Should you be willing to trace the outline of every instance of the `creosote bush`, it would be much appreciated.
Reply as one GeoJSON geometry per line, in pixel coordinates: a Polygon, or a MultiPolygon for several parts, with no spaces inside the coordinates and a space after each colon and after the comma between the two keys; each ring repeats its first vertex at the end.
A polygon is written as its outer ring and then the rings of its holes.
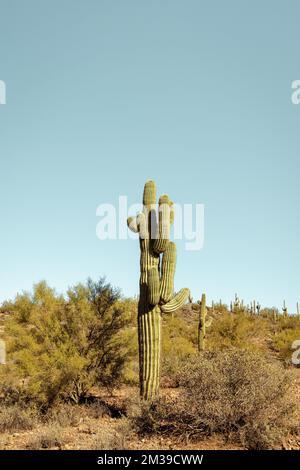
{"type": "Polygon", "coordinates": [[[174,398],[158,402],[150,409],[144,410],[143,418],[137,421],[143,432],[165,433],[169,435],[177,435],[183,438],[191,439],[204,435],[210,435],[214,433],[220,433],[229,438],[233,438],[249,449],[266,449],[280,446],[281,439],[292,429],[297,405],[291,392],[292,383],[288,375],[280,364],[267,362],[261,356],[249,351],[232,350],[221,352],[207,352],[192,358],[178,374],[178,381],[181,387],[179,394],[174,398]]]}

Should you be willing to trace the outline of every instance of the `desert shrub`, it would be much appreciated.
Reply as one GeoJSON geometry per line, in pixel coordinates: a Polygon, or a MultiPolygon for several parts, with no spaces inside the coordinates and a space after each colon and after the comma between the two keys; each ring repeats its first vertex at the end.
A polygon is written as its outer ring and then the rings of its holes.
{"type": "Polygon", "coordinates": [[[170,315],[164,317],[163,325],[162,348],[162,383],[166,385],[176,385],[175,373],[188,358],[195,353],[196,349],[195,345],[197,336],[197,331],[196,314],[191,315],[188,311],[179,311],[172,316],[170,315]]]}
{"type": "Polygon", "coordinates": [[[122,418],[118,423],[115,429],[100,428],[90,444],[89,449],[94,450],[124,450],[128,447],[127,445],[133,432],[131,422],[126,418],[122,418]]]}
{"type": "Polygon", "coordinates": [[[80,284],[68,290],[66,298],[57,294],[43,282],[35,286],[33,293],[17,296],[16,300],[5,305],[5,309],[9,312],[5,325],[8,363],[1,368],[1,390],[7,399],[12,401],[21,400],[34,401],[44,406],[48,406],[58,399],[71,399],[77,403],[92,386],[96,384],[112,388],[121,380],[125,364],[132,351],[130,336],[127,332],[133,312],[127,308],[127,304],[121,300],[119,291],[101,279],[95,283],[90,280],[84,285],[80,284]]]}
{"type": "Polygon", "coordinates": [[[237,314],[226,313],[213,320],[211,327],[207,330],[207,349],[214,350],[223,350],[234,347],[248,350],[265,352],[267,349],[266,340],[268,336],[268,320],[258,317],[254,317],[241,312],[237,314]]]}
{"type": "Polygon", "coordinates": [[[26,430],[33,429],[36,425],[39,419],[39,415],[36,409],[29,407],[25,408],[18,405],[13,405],[9,406],[0,406],[0,432],[13,432],[21,430],[26,430]]]}
{"type": "Polygon", "coordinates": [[[125,414],[127,418],[133,422],[134,422],[135,419],[141,415],[141,402],[140,397],[138,391],[136,391],[136,394],[131,394],[126,401],[126,410],[125,414]]]}
{"type": "Polygon", "coordinates": [[[224,314],[229,312],[228,306],[220,301],[216,303],[215,303],[213,308],[215,313],[217,313],[224,314]]]}
{"type": "Polygon", "coordinates": [[[82,421],[85,414],[85,407],[81,405],[75,404],[59,403],[49,409],[43,418],[45,423],[52,425],[57,425],[63,428],[70,426],[76,427],[82,421]]]}
{"type": "Polygon", "coordinates": [[[39,430],[39,434],[31,438],[27,444],[27,448],[34,450],[56,448],[60,448],[66,443],[66,439],[64,435],[63,430],[59,425],[55,424],[51,425],[48,425],[44,428],[39,430]]]}
{"type": "Polygon", "coordinates": [[[84,409],[85,415],[93,419],[100,419],[106,416],[111,416],[111,413],[109,408],[103,401],[99,400],[94,400],[93,402],[85,405],[84,409]]]}
{"type": "Polygon", "coordinates": [[[174,434],[191,439],[201,434],[210,435],[214,433],[221,433],[228,438],[233,437],[250,449],[265,449],[275,447],[292,426],[296,410],[296,403],[291,392],[291,379],[280,364],[274,363],[268,363],[257,353],[234,350],[233,351],[204,353],[191,359],[182,370],[178,379],[182,388],[180,393],[174,398],[158,402],[150,409],[145,409],[143,417],[138,423],[143,432],[156,432],[174,434]]]}
{"type": "Polygon", "coordinates": [[[279,310],[275,307],[269,308],[266,307],[260,310],[260,316],[266,318],[271,319],[269,320],[275,321],[275,317],[277,320],[277,318],[279,314],[279,310]]]}

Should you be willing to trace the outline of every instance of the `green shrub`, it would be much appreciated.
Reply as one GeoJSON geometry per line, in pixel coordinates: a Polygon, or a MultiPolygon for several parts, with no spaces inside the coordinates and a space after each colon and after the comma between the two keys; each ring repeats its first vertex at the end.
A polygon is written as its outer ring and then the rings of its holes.
{"type": "Polygon", "coordinates": [[[0,369],[1,388],[7,400],[32,400],[44,406],[50,405],[57,399],[71,399],[77,403],[93,385],[97,384],[112,388],[121,380],[125,365],[132,351],[128,326],[131,320],[132,311],[128,309],[128,303],[121,301],[119,292],[101,279],[97,284],[89,280],[86,285],[79,284],[68,291],[66,298],[58,295],[43,282],[35,286],[32,295],[26,293],[17,297],[15,301],[5,305],[5,309],[9,312],[5,325],[7,349],[7,364],[0,369]]]}
{"type": "Polygon", "coordinates": [[[234,347],[248,350],[266,352],[267,348],[268,328],[268,320],[261,318],[251,316],[242,312],[236,314],[226,313],[217,317],[213,320],[212,324],[207,333],[207,349],[216,351],[223,350],[234,347]]]}
{"type": "Polygon", "coordinates": [[[188,321],[187,317],[181,316],[182,312],[173,315],[173,317],[169,316],[164,319],[162,342],[162,383],[165,383],[170,386],[174,380],[174,376],[176,372],[181,366],[191,355],[195,354],[196,348],[197,329],[196,316],[194,321],[188,321]]]}

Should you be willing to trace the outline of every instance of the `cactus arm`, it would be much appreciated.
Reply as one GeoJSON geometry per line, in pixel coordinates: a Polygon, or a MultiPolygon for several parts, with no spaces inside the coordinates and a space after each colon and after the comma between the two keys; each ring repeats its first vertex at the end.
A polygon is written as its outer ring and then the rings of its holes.
{"type": "Polygon", "coordinates": [[[174,222],[174,220],[175,214],[174,205],[173,201],[171,201],[169,202],[170,210],[170,224],[171,226],[174,222]]]}
{"type": "MultiPolygon", "coordinates": [[[[138,214],[137,219],[139,230],[139,235],[141,240],[149,240],[150,236],[149,231],[149,225],[147,219],[147,210],[145,214],[145,212],[138,214]]],[[[147,247],[147,251],[152,251],[150,250],[150,246],[148,243],[147,247]]]]}
{"type": "Polygon", "coordinates": [[[170,301],[174,293],[174,280],[176,265],[176,246],[174,242],[169,242],[165,252],[164,253],[162,259],[162,272],[161,277],[160,292],[161,302],[164,303],[170,301]]]}
{"type": "Polygon", "coordinates": [[[155,205],[156,201],[156,186],[154,181],[152,180],[148,180],[145,184],[143,194],[143,205],[148,209],[149,209],[155,205]]]}
{"type": "Polygon", "coordinates": [[[155,253],[159,254],[163,253],[167,248],[169,242],[170,236],[170,201],[168,195],[162,195],[159,200],[158,231],[157,236],[153,243],[153,248],[155,253]]]}
{"type": "Polygon", "coordinates": [[[130,230],[135,233],[138,233],[139,231],[138,223],[137,221],[137,217],[128,217],[127,220],[127,225],[130,230]]]}
{"type": "Polygon", "coordinates": [[[162,312],[165,313],[171,313],[182,307],[189,298],[190,294],[190,292],[188,288],[183,288],[168,302],[160,307],[162,312]]]}

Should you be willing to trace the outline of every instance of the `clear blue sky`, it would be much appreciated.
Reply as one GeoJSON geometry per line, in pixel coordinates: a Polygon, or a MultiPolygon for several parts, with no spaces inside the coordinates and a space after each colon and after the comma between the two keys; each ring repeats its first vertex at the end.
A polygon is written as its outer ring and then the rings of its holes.
{"type": "Polygon", "coordinates": [[[103,202],[116,203],[119,195],[128,195],[130,202],[140,202],[144,180],[155,178],[160,193],[168,193],[177,203],[205,203],[205,243],[202,251],[185,252],[183,243],[178,243],[178,265],[175,287],[189,286],[197,299],[205,290],[209,300],[221,298],[228,303],[236,291],[247,302],[254,297],[264,305],[281,305],[284,297],[291,311],[300,296],[300,233],[299,210],[300,106],[291,104],[291,82],[300,78],[299,44],[300,40],[300,1],[250,1],[102,0],[0,0],[0,78],[7,84],[7,104],[0,107],[0,302],[44,278],[61,292],[77,281],[105,274],[112,283],[121,287],[125,295],[133,295],[138,292],[139,245],[134,241],[99,241],[96,236],[96,207],[103,202]]]}

